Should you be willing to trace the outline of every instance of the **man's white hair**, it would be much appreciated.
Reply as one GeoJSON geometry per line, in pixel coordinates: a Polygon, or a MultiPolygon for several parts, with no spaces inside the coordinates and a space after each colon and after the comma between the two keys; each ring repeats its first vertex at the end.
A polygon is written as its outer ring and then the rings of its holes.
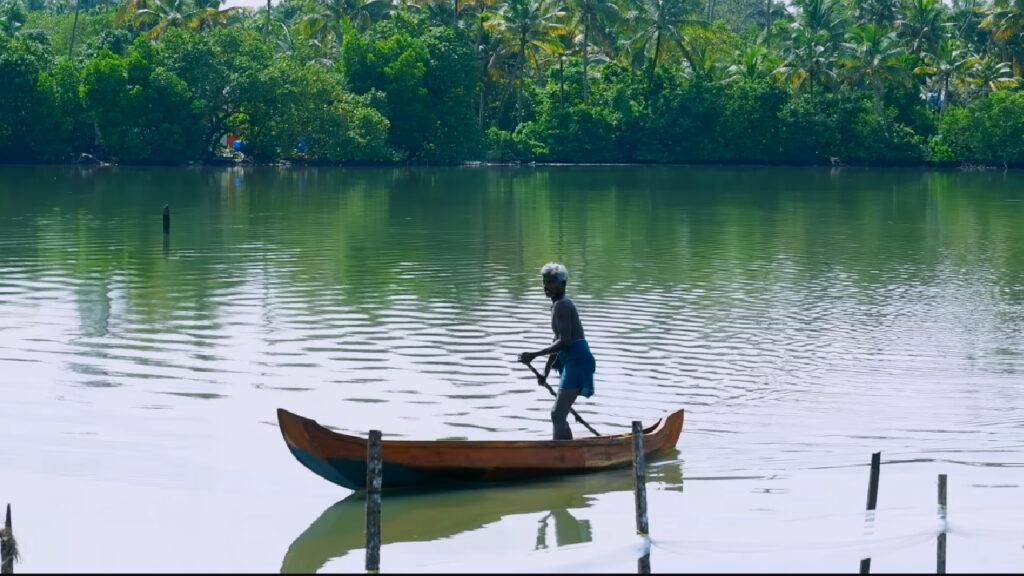
{"type": "Polygon", "coordinates": [[[541,269],[541,275],[545,280],[552,279],[561,282],[567,282],[568,276],[567,268],[562,264],[554,262],[551,262],[544,265],[541,269]]]}

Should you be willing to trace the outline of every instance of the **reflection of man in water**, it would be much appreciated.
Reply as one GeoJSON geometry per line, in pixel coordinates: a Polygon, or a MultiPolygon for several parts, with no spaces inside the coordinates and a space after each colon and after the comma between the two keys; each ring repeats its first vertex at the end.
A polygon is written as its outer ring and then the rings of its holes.
{"type": "Polygon", "coordinates": [[[544,516],[540,521],[535,549],[546,549],[548,546],[546,542],[546,536],[549,518],[554,517],[555,521],[555,528],[556,546],[563,546],[593,541],[589,520],[578,520],[565,509],[555,509],[544,516]]]}
{"type": "Polygon", "coordinates": [[[518,359],[528,365],[537,356],[550,355],[542,375],[546,379],[553,366],[561,374],[559,390],[551,414],[554,440],[572,440],[572,434],[567,418],[573,403],[579,395],[590,397],[593,393],[593,377],[595,370],[595,361],[585,337],[582,325],[575,305],[565,293],[568,275],[566,267],[557,263],[547,263],[541,271],[545,294],[552,300],[552,329],[556,338],[551,345],[537,352],[523,352],[518,359]]]}

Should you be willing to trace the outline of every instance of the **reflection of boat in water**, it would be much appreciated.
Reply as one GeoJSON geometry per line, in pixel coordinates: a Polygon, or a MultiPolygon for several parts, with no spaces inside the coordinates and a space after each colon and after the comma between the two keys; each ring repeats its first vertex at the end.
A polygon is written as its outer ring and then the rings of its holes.
{"type": "MultiPolygon", "coordinates": [[[[553,522],[554,544],[558,546],[588,542],[591,538],[589,521],[579,519],[568,511],[590,507],[593,496],[611,492],[633,490],[633,470],[625,469],[504,486],[486,485],[455,491],[405,491],[387,495],[382,506],[382,544],[433,541],[477,529],[512,515],[548,512],[538,523],[537,548],[551,547],[553,522]]],[[[331,560],[365,547],[365,524],[366,502],[363,492],[356,492],[326,509],[289,547],[282,562],[281,573],[315,572],[331,560]]],[[[652,465],[648,469],[648,481],[678,486],[682,485],[682,470],[677,460],[652,465]]]]}
{"type": "MultiPolygon", "coordinates": [[[[519,441],[454,441],[450,440],[422,441],[384,440],[381,444],[383,487],[418,486],[430,483],[458,483],[536,478],[547,475],[594,471],[632,464],[632,435],[627,434],[556,441],[549,440],[519,441]]],[[[329,481],[354,490],[365,489],[367,442],[364,438],[334,432],[307,418],[279,409],[277,413],[282,435],[289,449],[300,463],[329,481]]],[[[682,429],[684,416],[681,408],[643,431],[644,451],[649,454],[674,448],[682,429]]]]}
{"type": "Polygon", "coordinates": [[[536,549],[548,548],[547,537],[549,519],[554,521],[555,545],[559,546],[588,542],[592,540],[591,528],[589,520],[578,520],[566,509],[557,509],[549,512],[541,521],[538,529],[536,549]]]}

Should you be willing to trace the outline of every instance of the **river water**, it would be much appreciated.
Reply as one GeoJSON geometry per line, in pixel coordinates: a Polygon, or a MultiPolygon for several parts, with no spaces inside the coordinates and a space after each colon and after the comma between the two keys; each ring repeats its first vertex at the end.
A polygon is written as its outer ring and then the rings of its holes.
{"type": "Polygon", "coordinates": [[[0,500],[11,503],[24,571],[361,571],[365,500],[308,472],[289,454],[276,427],[278,406],[352,434],[378,427],[387,438],[541,439],[550,436],[550,397],[514,357],[550,342],[549,313],[537,272],[550,259],[567,264],[570,288],[598,363],[595,395],[575,408],[603,433],[626,432],[632,419],[650,422],[681,406],[687,418],[677,450],[649,464],[650,542],[635,535],[631,470],[492,488],[384,496],[382,571],[434,572],[634,571],[646,551],[653,571],[852,571],[868,556],[874,571],[934,571],[937,534],[948,529],[948,571],[1022,571],[1024,553],[1024,173],[899,170],[657,167],[379,168],[342,169],[72,168],[6,166],[0,170],[0,500]],[[883,452],[878,511],[864,512],[871,452],[883,452]],[[936,506],[936,475],[949,475],[949,508],[945,521],[936,506]],[[168,204],[173,218],[170,236],[161,233],[161,208],[168,204]]]}

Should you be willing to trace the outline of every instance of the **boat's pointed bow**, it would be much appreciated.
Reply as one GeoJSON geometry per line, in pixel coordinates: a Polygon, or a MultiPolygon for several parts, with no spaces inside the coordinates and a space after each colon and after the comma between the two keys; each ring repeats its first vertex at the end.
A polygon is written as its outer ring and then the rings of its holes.
{"type": "Polygon", "coordinates": [[[279,425],[283,438],[288,445],[292,447],[300,447],[308,450],[310,442],[309,436],[305,429],[305,423],[306,419],[282,408],[277,408],[277,416],[279,425]]]}

